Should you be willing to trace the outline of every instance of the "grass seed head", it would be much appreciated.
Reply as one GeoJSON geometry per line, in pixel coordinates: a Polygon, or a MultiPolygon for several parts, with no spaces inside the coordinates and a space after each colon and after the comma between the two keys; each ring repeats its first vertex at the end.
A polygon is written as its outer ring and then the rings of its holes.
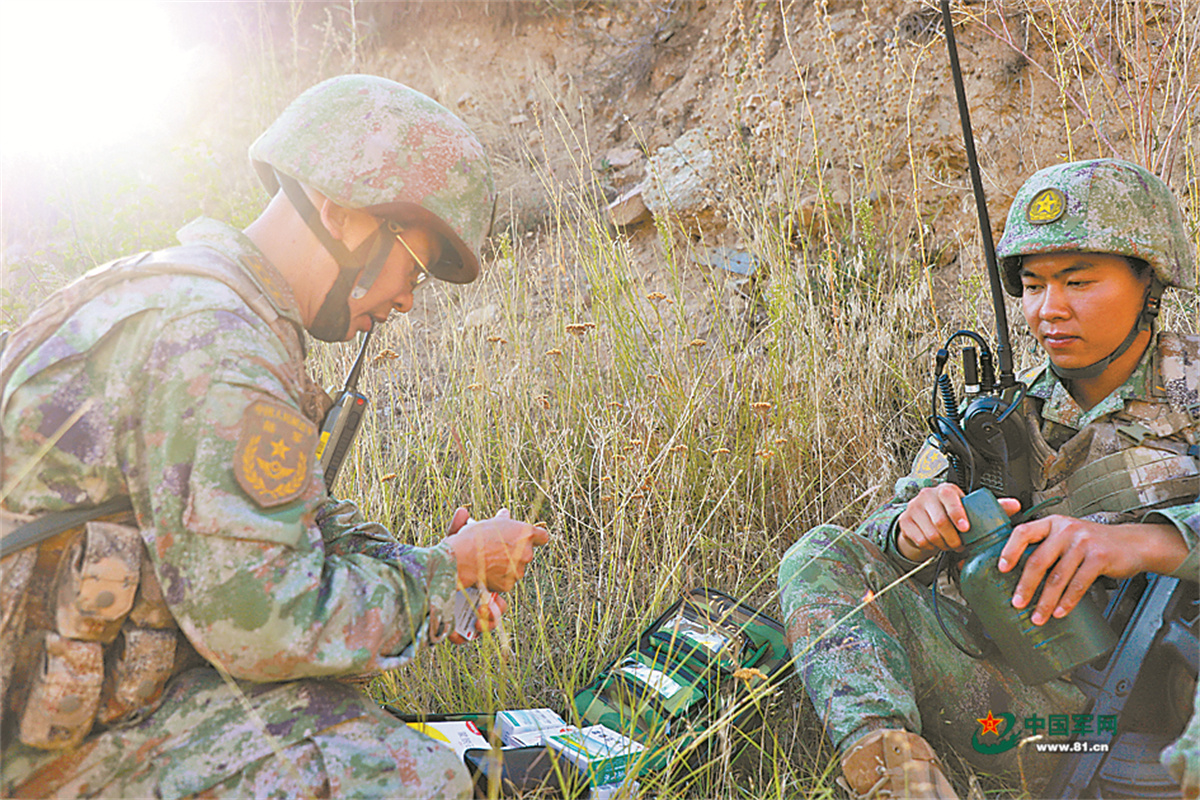
{"type": "Polygon", "coordinates": [[[377,364],[383,361],[400,359],[400,355],[391,349],[384,349],[377,354],[372,360],[372,364],[377,364]]]}

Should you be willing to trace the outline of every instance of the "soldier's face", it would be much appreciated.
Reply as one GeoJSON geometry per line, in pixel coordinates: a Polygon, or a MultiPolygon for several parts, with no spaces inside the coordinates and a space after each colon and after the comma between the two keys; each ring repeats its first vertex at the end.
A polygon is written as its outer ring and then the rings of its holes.
{"type": "Polygon", "coordinates": [[[1053,253],[1023,258],[1021,271],[1023,312],[1031,330],[1053,363],[1060,368],[1075,369],[1090,366],[1111,354],[1123,341],[1135,324],[1143,306],[1149,275],[1140,279],[1124,257],[1108,254],[1080,253],[1053,253]]]}
{"type": "Polygon", "coordinates": [[[412,309],[416,287],[429,280],[425,265],[436,263],[441,254],[442,239],[434,230],[422,225],[412,225],[399,230],[390,230],[386,225],[381,228],[384,235],[394,235],[398,237],[382,271],[368,292],[361,298],[349,298],[351,321],[347,339],[370,328],[372,322],[384,322],[393,310],[405,313],[412,309]]]}

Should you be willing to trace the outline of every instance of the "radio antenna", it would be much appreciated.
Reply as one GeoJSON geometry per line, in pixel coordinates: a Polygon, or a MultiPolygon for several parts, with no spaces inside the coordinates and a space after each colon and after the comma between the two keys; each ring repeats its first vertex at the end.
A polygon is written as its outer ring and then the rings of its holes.
{"type": "Polygon", "coordinates": [[[1015,381],[1003,288],[1001,283],[984,191],[981,178],[958,55],[951,16],[949,0],[941,0],[941,8],[950,63],[975,201],[993,302],[997,332],[997,356],[1000,372],[998,388],[1002,391],[1015,385],[1015,381]]]}

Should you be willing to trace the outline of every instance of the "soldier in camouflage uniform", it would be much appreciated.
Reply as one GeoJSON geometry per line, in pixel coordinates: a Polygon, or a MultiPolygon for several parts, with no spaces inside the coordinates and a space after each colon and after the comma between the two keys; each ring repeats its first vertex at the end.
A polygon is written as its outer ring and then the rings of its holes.
{"type": "MultiPolygon", "coordinates": [[[[328,497],[315,451],[329,399],[305,374],[303,328],[328,341],[345,340],[413,304],[413,291],[429,276],[460,283],[475,279],[495,199],[490,169],[479,141],[450,112],[406,86],[371,76],[344,76],[321,83],[300,96],[251,148],[252,161],[273,197],[261,216],[243,232],[203,218],[179,232],[184,246],[106,264],[54,296],[8,339],[0,364],[4,554],[0,594],[0,697],[4,704],[0,796],[239,797],[452,797],[469,792],[464,766],[452,752],[386,715],[346,679],[399,667],[424,645],[455,639],[452,596],[464,584],[505,592],[518,580],[547,531],[501,516],[473,523],[459,508],[445,540],[429,548],[403,545],[350,504],[328,497]],[[27,547],[20,537],[51,522],[66,529],[27,547]],[[86,521],[64,521],[64,512],[80,509],[86,521]]],[[[480,619],[489,628],[502,607],[480,619]]]]}
{"type": "MultiPolygon", "coordinates": [[[[1049,359],[1028,377],[1029,391],[1021,406],[1030,430],[1035,502],[1061,497],[1053,512],[1015,527],[999,568],[1009,572],[1027,545],[1040,543],[1024,569],[1011,602],[1023,609],[1044,577],[1048,580],[1031,617],[1035,625],[1070,612],[1098,577],[1125,578],[1147,570],[1197,581],[1200,508],[1195,444],[1200,443],[1200,337],[1155,331],[1152,323],[1165,285],[1193,288],[1193,257],[1176,200],[1162,181],[1138,166],[1114,159],[1061,164],[1035,173],[1017,193],[998,249],[1006,291],[1020,297],[1027,322],[1049,359]]],[[[852,532],[826,524],[809,532],[786,553],[779,572],[781,601],[798,670],[842,762],[844,780],[855,795],[946,797],[954,794],[925,735],[932,733],[984,771],[1014,769],[1019,750],[987,754],[972,746],[985,718],[1010,712],[1017,720],[1083,712],[1086,698],[1064,678],[1028,687],[999,656],[973,661],[947,639],[930,605],[931,556],[958,548],[968,524],[959,487],[945,481],[946,458],[927,443],[891,501],[852,532]]],[[[1178,779],[1200,775],[1195,726],[1163,759],[1178,779]]],[[[1025,775],[1035,787],[1053,771],[1055,758],[1029,749],[1023,755],[1025,775]]],[[[958,642],[973,642],[964,608],[945,601],[941,616],[958,642]]],[[[1180,731],[1192,701],[1188,694],[1176,728],[1180,731]]],[[[1010,515],[1019,509],[1017,500],[1001,499],[1010,515]]]]}

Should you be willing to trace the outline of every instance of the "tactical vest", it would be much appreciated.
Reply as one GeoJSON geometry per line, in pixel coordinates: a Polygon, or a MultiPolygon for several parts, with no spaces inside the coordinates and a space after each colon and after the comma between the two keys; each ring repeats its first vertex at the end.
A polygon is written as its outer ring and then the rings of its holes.
{"type": "MultiPolygon", "coordinates": [[[[0,563],[0,703],[6,741],[15,732],[23,744],[40,749],[62,749],[78,745],[96,725],[113,726],[138,720],[157,708],[169,678],[202,661],[179,630],[165,602],[153,566],[131,511],[106,519],[92,519],[5,557],[0,563]]],[[[28,322],[9,337],[0,360],[0,391],[6,386],[16,367],[83,305],[106,291],[119,290],[120,283],[151,275],[184,274],[214,278],[233,289],[285,344],[292,359],[285,367],[302,388],[302,411],[318,424],[329,407],[329,398],[305,373],[303,341],[293,323],[280,316],[262,289],[236,264],[206,246],[185,246],[120,260],[98,268],[51,297],[28,322]]],[[[0,539],[35,518],[0,510],[0,539]]]]}
{"type": "Polygon", "coordinates": [[[1200,473],[1196,437],[1200,419],[1200,405],[1185,401],[1196,396],[1200,378],[1195,369],[1184,370],[1184,359],[1162,355],[1165,349],[1195,353],[1200,352],[1200,336],[1161,333],[1157,355],[1162,386],[1171,386],[1171,393],[1161,392],[1149,398],[1129,401],[1122,410],[1087,425],[1055,448],[1046,439],[1047,432],[1054,438],[1054,423],[1041,424],[1039,415],[1027,414],[1034,465],[1034,503],[1056,498],[1057,502],[1048,512],[1114,524],[1138,521],[1149,511],[1195,501],[1200,494],[1200,473]]]}

